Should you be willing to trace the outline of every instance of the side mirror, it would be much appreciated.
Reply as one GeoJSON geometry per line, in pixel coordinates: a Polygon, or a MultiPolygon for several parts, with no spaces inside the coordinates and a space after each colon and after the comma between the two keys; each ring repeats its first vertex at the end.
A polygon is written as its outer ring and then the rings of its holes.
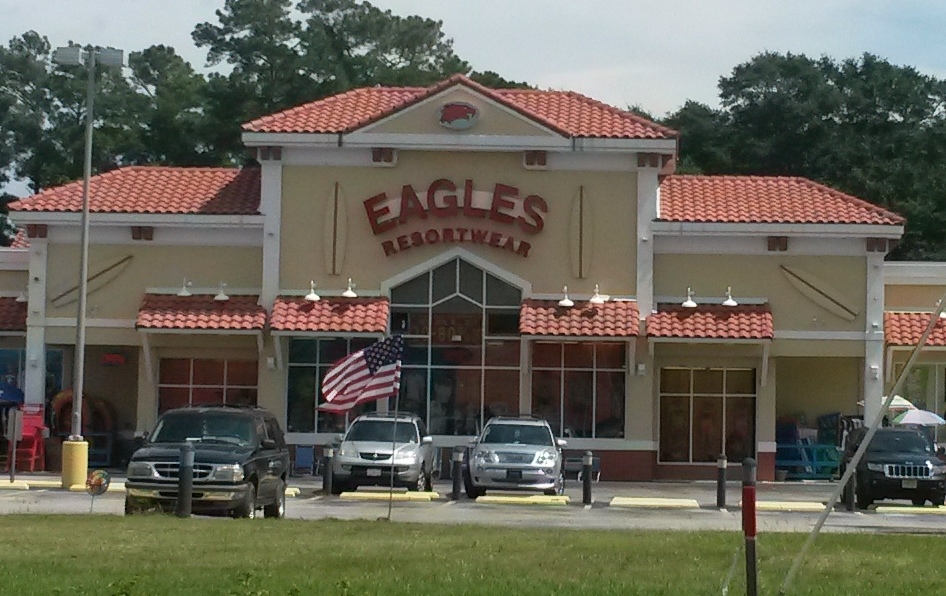
{"type": "Polygon", "coordinates": [[[432,444],[433,440],[432,436],[423,436],[421,439],[421,443],[424,444],[432,444]]]}
{"type": "Polygon", "coordinates": [[[272,450],[278,448],[275,440],[268,438],[262,440],[261,445],[262,449],[267,450],[272,450]]]}
{"type": "Polygon", "coordinates": [[[567,445],[567,441],[564,439],[557,439],[556,442],[557,446],[560,447],[564,447],[567,445]]]}

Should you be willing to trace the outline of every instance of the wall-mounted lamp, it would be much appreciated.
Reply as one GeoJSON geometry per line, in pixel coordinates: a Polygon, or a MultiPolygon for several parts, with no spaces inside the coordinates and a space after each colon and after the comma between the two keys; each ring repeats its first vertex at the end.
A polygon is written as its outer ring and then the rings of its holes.
{"type": "Polygon", "coordinates": [[[682,307],[687,308],[697,308],[697,303],[693,299],[693,294],[690,286],[687,289],[687,297],[685,301],[681,305],[682,307]]]}
{"type": "Polygon", "coordinates": [[[354,290],[355,285],[352,282],[352,278],[348,277],[348,285],[346,290],[342,294],[343,297],[348,298],[357,298],[357,294],[354,290]]]}
{"type": "Polygon", "coordinates": [[[228,285],[222,281],[220,285],[220,290],[218,294],[214,296],[214,300],[221,302],[229,300],[229,296],[225,293],[225,289],[228,285]]]}
{"type": "Polygon", "coordinates": [[[567,308],[573,306],[574,302],[570,299],[568,295],[567,286],[563,286],[563,298],[558,302],[558,306],[567,308]]]}
{"type": "Polygon", "coordinates": [[[320,297],[315,291],[315,281],[310,281],[310,293],[306,294],[304,299],[309,302],[313,302],[320,301],[320,297]]]}
{"type": "Polygon", "coordinates": [[[722,303],[723,306],[729,307],[733,307],[738,306],[737,300],[733,300],[731,287],[727,287],[726,295],[726,299],[722,303]]]}
{"type": "Polygon", "coordinates": [[[26,292],[25,291],[21,291],[18,295],[15,300],[18,303],[23,303],[28,302],[28,296],[26,292]]]}
{"type": "Polygon", "coordinates": [[[594,288],[594,292],[592,296],[589,301],[590,303],[595,304],[602,304],[606,301],[604,297],[599,294],[599,285],[595,284],[594,288]]]}
{"type": "Polygon", "coordinates": [[[871,365],[870,367],[871,375],[873,379],[879,379],[880,373],[880,367],[877,365],[871,365]]]}
{"type": "Polygon", "coordinates": [[[193,284],[185,278],[183,280],[181,289],[175,294],[179,297],[188,297],[192,295],[188,288],[193,284]]]}

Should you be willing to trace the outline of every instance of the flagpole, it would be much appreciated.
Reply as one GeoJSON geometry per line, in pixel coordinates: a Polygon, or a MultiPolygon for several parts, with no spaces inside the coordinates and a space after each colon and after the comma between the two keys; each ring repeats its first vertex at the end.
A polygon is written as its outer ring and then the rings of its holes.
{"type": "Polygon", "coordinates": [[[396,380],[394,385],[395,403],[394,418],[392,426],[392,453],[391,458],[390,481],[387,520],[391,522],[393,503],[393,495],[395,471],[395,462],[396,436],[397,422],[398,418],[400,393],[399,389],[400,381],[400,359],[397,364],[397,371],[396,380]]]}

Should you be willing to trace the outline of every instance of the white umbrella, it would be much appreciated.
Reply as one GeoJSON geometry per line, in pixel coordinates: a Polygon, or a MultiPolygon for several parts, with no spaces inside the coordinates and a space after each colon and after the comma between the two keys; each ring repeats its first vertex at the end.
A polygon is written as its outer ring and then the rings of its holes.
{"type": "MultiPolygon", "coordinates": [[[[895,395],[888,410],[914,410],[918,408],[908,400],[899,395],[895,395]]],[[[862,400],[857,402],[857,405],[864,407],[864,401],[862,400]]],[[[881,403],[885,402],[888,396],[883,396],[881,403]]]]}
{"type": "Polygon", "coordinates": [[[896,417],[893,422],[899,425],[906,425],[910,424],[924,426],[936,426],[946,424],[946,420],[935,413],[924,410],[915,409],[908,410],[896,417]]]}

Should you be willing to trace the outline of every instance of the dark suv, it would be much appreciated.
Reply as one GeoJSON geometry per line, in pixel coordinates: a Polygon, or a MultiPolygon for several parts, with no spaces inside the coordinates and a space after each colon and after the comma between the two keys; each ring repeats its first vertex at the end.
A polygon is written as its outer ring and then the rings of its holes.
{"type": "Polygon", "coordinates": [[[283,433],[275,417],[268,411],[255,407],[220,406],[184,408],[167,411],[160,416],[145,445],[133,453],[127,471],[125,513],[129,514],[151,508],[172,509],[177,499],[180,455],[184,442],[191,442],[195,449],[192,509],[194,513],[230,515],[234,517],[253,518],[261,507],[266,517],[279,518],[284,517],[286,480],[289,470],[289,455],[283,433]]]}
{"type": "MultiPolygon", "coordinates": [[[[878,429],[859,464],[853,477],[854,481],[845,491],[854,490],[854,496],[858,508],[865,509],[878,499],[910,499],[914,505],[921,506],[928,500],[937,506],[943,506],[946,493],[946,464],[936,456],[928,439],[922,432],[907,428],[886,427],[878,429]]],[[[842,475],[865,436],[868,428],[860,428],[853,431],[847,436],[841,470],[842,475]]]]}

